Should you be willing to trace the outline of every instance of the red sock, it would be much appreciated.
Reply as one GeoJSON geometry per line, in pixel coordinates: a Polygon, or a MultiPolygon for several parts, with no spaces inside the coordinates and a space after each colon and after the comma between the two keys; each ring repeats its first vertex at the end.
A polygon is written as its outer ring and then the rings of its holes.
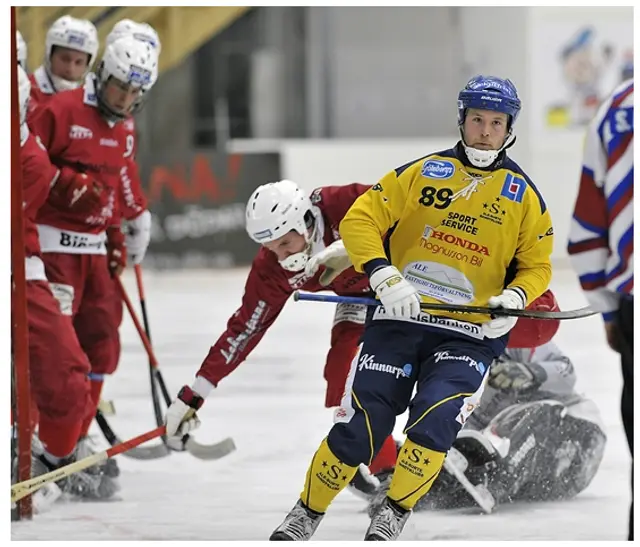
{"type": "Polygon", "coordinates": [[[77,443],[82,425],[81,421],[68,425],[62,425],[54,420],[50,420],[47,416],[41,413],[39,423],[39,437],[48,452],[52,455],[61,458],[68,456],[72,453],[77,443]]]}
{"type": "Polygon", "coordinates": [[[392,435],[389,435],[385,440],[381,448],[369,467],[370,473],[375,474],[384,470],[388,470],[394,468],[397,458],[397,450],[395,442],[392,435]]]}
{"type": "Polygon", "coordinates": [[[83,423],[80,436],[82,437],[86,436],[93,420],[100,400],[103,385],[103,381],[99,380],[93,380],[93,378],[90,382],[91,398],[93,404],[83,423]]]}

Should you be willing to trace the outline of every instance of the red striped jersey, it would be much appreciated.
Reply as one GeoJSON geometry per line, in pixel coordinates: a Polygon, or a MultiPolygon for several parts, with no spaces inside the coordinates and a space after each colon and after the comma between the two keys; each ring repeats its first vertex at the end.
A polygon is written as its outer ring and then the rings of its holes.
{"type": "Polygon", "coordinates": [[[621,294],[633,294],[633,114],[633,80],[627,80],[617,88],[599,109],[596,116],[589,126],[586,140],[580,185],[569,236],[568,252],[583,289],[592,308],[603,313],[605,320],[611,319],[618,308],[618,301],[621,294]]]}

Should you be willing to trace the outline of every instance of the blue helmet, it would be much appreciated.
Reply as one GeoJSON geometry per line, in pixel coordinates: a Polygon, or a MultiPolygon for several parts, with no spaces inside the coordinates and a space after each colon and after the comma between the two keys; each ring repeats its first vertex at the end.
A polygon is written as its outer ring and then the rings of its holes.
{"type": "Polygon", "coordinates": [[[463,125],[467,109],[471,108],[491,110],[507,114],[509,118],[509,129],[515,123],[521,108],[521,103],[515,85],[509,80],[491,76],[478,75],[472,78],[460,92],[458,96],[458,124],[463,125]]]}

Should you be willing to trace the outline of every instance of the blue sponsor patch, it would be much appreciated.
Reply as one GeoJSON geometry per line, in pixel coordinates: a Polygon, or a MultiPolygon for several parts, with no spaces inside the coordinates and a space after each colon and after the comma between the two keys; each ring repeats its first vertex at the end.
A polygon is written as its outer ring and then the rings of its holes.
{"type": "Polygon", "coordinates": [[[452,162],[443,160],[439,160],[429,159],[424,162],[421,172],[423,177],[435,179],[447,179],[452,177],[455,171],[455,168],[452,162]]]}
{"type": "Polygon", "coordinates": [[[526,189],[527,184],[525,180],[521,178],[515,177],[510,173],[508,173],[505,179],[500,195],[514,202],[521,203],[526,189]]]}
{"type": "Polygon", "coordinates": [[[84,33],[80,33],[69,31],[67,34],[67,44],[70,46],[77,46],[84,47],[87,37],[84,33]]]}
{"type": "Polygon", "coordinates": [[[144,68],[140,67],[136,65],[131,65],[127,77],[127,83],[134,83],[140,85],[140,86],[149,84],[151,80],[151,72],[144,68]]]}
{"type": "Polygon", "coordinates": [[[402,368],[404,375],[409,378],[412,372],[412,365],[409,363],[408,363],[404,365],[403,370],[402,368]]]}

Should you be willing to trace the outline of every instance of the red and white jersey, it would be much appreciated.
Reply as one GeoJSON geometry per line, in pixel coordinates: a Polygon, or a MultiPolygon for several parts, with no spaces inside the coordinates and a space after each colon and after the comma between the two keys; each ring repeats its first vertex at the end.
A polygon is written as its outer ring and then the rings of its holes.
{"type": "MultiPolygon", "coordinates": [[[[136,132],[134,118],[130,115],[122,124],[125,131],[125,149],[124,156],[126,160],[126,164],[121,176],[122,185],[118,194],[119,207],[122,217],[127,220],[131,220],[139,216],[147,207],[147,201],[142,188],[137,164],[135,160],[136,144],[136,132]]],[[[58,94],[43,64],[33,73],[29,77],[32,85],[29,106],[28,122],[30,122],[38,108],[47,104],[52,98],[58,94]]],[[[84,85],[95,89],[95,75],[90,72],[85,79],[84,85]]]]}
{"type": "Polygon", "coordinates": [[[40,256],[40,247],[36,222],[37,212],[47,199],[51,187],[56,180],[59,172],[57,168],[52,165],[46,150],[36,137],[30,134],[22,147],[20,157],[22,172],[23,204],[24,210],[25,245],[26,257],[40,256]]]}
{"type": "MultiPolygon", "coordinates": [[[[214,385],[240,365],[255,347],[278,316],[292,293],[297,289],[313,292],[330,290],[339,295],[359,295],[370,290],[367,276],[356,272],[352,267],[341,274],[327,287],[320,285],[319,278],[323,268],[310,278],[303,272],[288,272],[281,267],[274,253],[262,246],[253,262],[246,283],[241,306],[228,321],[227,328],[210,350],[197,375],[203,377],[214,385]]],[[[312,193],[313,212],[317,222],[316,237],[312,244],[312,253],[316,254],[339,238],[339,224],[350,207],[359,196],[370,188],[366,185],[354,183],[343,186],[330,186],[317,189],[312,193]]]]}
{"type": "Polygon", "coordinates": [[[94,80],[88,80],[83,88],[56,94],[45,104],[38,107],[29,123],[32,132],[39,137],[47,150],[52,163],[61,170],[61,182],[69,171],[85,173],[99,181],[109,195],[109,201],[99,214],[90,215],[56,207],[48,200],[40,210],[37,219],[43,252],[67,252],[89,254],[104,254],[103,233],[106,228],[119,220],[118,203],[122,174],[126,167],[126,133],[123,123],[114,123],[106,121],[99,111],[96,99],[94,80]]]}
{"type": "MultiPolygon", "coordinates": [[[[58,93],[43,64],[28,76],[31,83],[31,92],[29,106],[29,116],[40,106],[45,104],[54,96],[58,93]]],[[[85,84],[89,79],[91,74],[88,74],[85,80],[85,84]]]]}
{"type": "Polygon", "coordinates": [[[634,171],[633,142],[634,127],[633,80],[628,80],[616,89],[608,100],[602,105],[587,131],[581,180],[570,231],[568,251],[586,296],[592,308],[604,314],[605,321],[609,319],[618,308],[618,300],[621,294],[633,294],[633,175],[634,171]]]}
{"type": "Polygon", "coordinates": [[[147,209],[147,201],[142,189],[138,166],[135,160],[136,148],[136,132],[134,118],[130,116],[122,123],[125,130],[125,151],[124,155],[126,162],[125,168],[122,172],[119,204],[122,217],[126,220],[132,220],[139,216],[143,211],[147,209]]]}

